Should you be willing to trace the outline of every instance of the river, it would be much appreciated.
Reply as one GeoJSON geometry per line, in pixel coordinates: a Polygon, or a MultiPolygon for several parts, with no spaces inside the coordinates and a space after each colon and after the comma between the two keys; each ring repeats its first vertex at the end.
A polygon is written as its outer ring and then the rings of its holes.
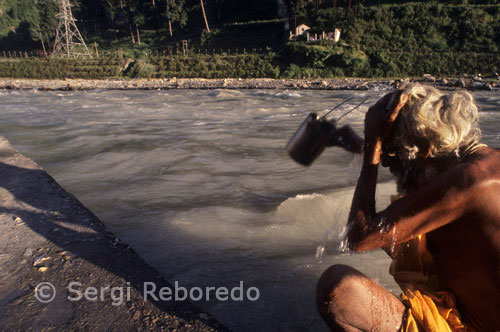
{"type": "MultiPolygon", "coordinates": [[[[396,294],[400,291],[388,273],[389,259],[381,250],[363,254],[350,254],[339,249],[339,236],[346,221],[354,186],[359,170],[359,159],[338,148],[329,149],[309,168],[302,167],[288,158],[284,146],[309,111],[323,111],[351,96],[357,97],[333,115],[337,116],[368,96],[368,102],[342,120],[361,134],[365,111],[384,93],[351,91],[209,90],[116,91],[54,92],[0,90],[0,131],[20,152],[33,159],[96,214],[119,238],[130,245],[169,280],[185,287],[237,287],[242,281],[245,288],[256,287],[261,292],[258,301],[201,301],[197,303],[229,328],[238,331],[327,331],[315,308],[315,284],[323,270],[335,263],[351,264],[396,294]],[[326,251],[320,259],[316,258],[317,248],[326,242],[326,251]]],[[[495,147],[500,147],[500,97],[498,92],[478,92],[473,94],[480,106],[484,142],[495,147]]],[[[377,209],[387,207],[389,194],[395,194],[395,186],[389,173],[384,169],[379,176],[377,209]]]]}

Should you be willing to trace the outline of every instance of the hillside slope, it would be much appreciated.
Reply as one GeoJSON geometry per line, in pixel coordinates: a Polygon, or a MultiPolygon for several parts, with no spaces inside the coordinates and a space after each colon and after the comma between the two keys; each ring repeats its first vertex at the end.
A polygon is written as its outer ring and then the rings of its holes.
{"type": "MultiPolygon", "coordinates": [[[[198,75],[219,77],[229,74],[218,67],[231,67],[230,63],[218,66],[216,75],[210,73],[210,64],[203,67],[188,65],[199,60],[193,59],[168,59],[167,63],[150,57],[184,54],[181,41],[187,40],[189,56],[221,54],[220,62],[224,62],[228,55],[241,55],[243,60],[249,54],[264,54],[273,77],[335,77],[342,76],[391,77],[429,73],[436,75],[455,75],[480,73],[491,75],[500,71],[500,0],[447,0],[441,1],[351,0],[203,0],[210,33],[206,29],[200,0],[72,0],[73,12],[81,32],[88,44],[97,44],[101,55],[145,60],[151,67],[147,75],[161,77],[172,75],[171,66],[179,74],[191,77],[198,75]],[[329,40],[310,42],[288,40],[289,30],[300,24],[311,26],[310,35],[320,35],[338,28],[342,30],[340,43],[335,44],[329,40]]],[[[55,0],[0,0],[0,51],[32,51],[41,49],[43,43],[50,51],[57,22],[55,15],[58,9],[55,0]]],[[[246,77],[253,77],[250,65],[242,74],[246,77]]]]}

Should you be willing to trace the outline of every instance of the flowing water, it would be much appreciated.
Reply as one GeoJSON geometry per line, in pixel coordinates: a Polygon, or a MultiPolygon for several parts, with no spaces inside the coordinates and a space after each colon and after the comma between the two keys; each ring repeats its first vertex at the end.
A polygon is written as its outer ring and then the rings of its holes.
{"type": "MultiPolygon", "coordinates": [[[[121,239],[129,244],[168,279],[185,287],[237,287],[242,280],[245,288],[256,287],[261,291],[258,301],[219,301],[215,299],[197,303],[234,331],[327,331],[315,308],[315,284],[322,271],[332,264],[350,264],[397,294],[399,290],[387,272],[389,261],[385,253],[378,251],[365,254],[351,254],[340,250],[340,235],[345,224],[354,186],[359,170],[359,160],[339,148],[328,149],[311,167],[305,168],[292,161],[284,150],[287,141],[309,112],[325,110],[354,94],[357,98],[342,109],[347,110],[359,100],[369,96],[368,105],[373,104],[384,92],[362,92],[219,90],[184,90],[180,91],[100,91],[76,92],[0,91],[0,134],[5,136],[24,154],[36,161],[88,207],[121,239]]],[[[484,142],[492,146],[500,146],[500,97],[497,92],[474,93],[480,106],[484,142]]],[[[382,170],[379,179],[377,206],[380,210],[388,204],[390,195],[395,193],[395,185],[387,171],[382,170]]],[[[341,120],[361,133],[366,105],[341,120]]]]}

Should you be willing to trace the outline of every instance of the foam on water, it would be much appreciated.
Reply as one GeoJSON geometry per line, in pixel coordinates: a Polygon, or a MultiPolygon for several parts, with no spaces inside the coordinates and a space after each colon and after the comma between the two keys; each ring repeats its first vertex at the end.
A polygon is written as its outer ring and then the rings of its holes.
{"type": "Polygon", "coordinates": [[[297,98],[299,98],[303,96],[299,93],[295,91],[274,92],[264,91],[257,91],[252,93],[253,96],[262,97],[268,97],[284,99],[297,98]]]}
{"type": "MultiPolygon", "coordinates": [[[[225,276],[233,280],[241,278],[246,282],[260,289],[270,312],[263,313],[259,306],[255,307],[250,304],[239,304],[245,314],[240,319],[247,324],[249,330],[254,329],[272,331],[281,324],[292,330],[311,329],[322,330],[322,325],[314,311],[314,285],[320,273],[330,265],[336,263],[349,264],[381,282],[386,287],[397,293],[398,289],[387,273],[389,261],[385,253],[375,252],[363,255],[354,255],[338,250],[341,243],[340,236],[343,232],[354,187],[321,193],[301,194],[286,199],[274,209],[262,212],[241,208],[222,206],[193,209],[168,217],[171,221],[161,233],[176,234],[182,238],[196,239],[198,243],[216,243],[217,258],[206,268],[203,264],[189,267],[191,272],[171,275],[173,280],[182,280],[189,285],[214,285],[219,275],[213,271],[224,271],[225,276]],[[278,323],[277,317],[267,317],[271,314],[287,318],[285,323],[278,323]],[[315,257],[317,251],[325,251],[319,261],[315,257]],[[302,321],[293,317],[290,312],[300,315],[302,321]],[[193,275],[192,269],[196,270],[198,275],[193,275]],[[268,324],[259,323],[264,319],[268,324]],[[203,275],[208,275],[209,283],[203,275]],[[288,290],[293,288],[293,295],[288,290]],[[278,324],[273,328],[270,324],[278,324]]],[[[225,321],[238,314],[233,304],[215,303],[205,303],[207,310],[214,312],[225,321]]],[[[395,183],[382,183],[378,189],[377,200],[380,205],[387,204],[390,195],[395,192],[395,183]]],[[[196,245],[188,250],[208,259],[213,253],[203,252],[203,245],[196,245]]],[[[185,259],[186,251],[179,250],[177,260],[185,259]]],[[[167,241],[183,241],[178,238],[167,241]]],[[[229,325],[235,329],[241,325],[229,325]]]]}
{"type": "MultiPolygon", "coordinates": [[[[247,239],[252,243],[259,242],[263,246],[300,246],[306,242],[309,246],[319,244],[326,245],[325,240],[335,240],[339,243],[340,238],[335,239],[332,237],[342,234],[347,218],[355,187],[349,187],[319,194],[300,194],[286,199],[271,211],[260,212],[249,209],[224,206],[217,206],[190,210],[180,213],[169,223],[183,232],[187,232],[199,238],[215,240],[219,243],[223,243],[229,234],[237,234],[238,239],[242,240],[247,239]]],[[[377,208],[382,209],[389,204],[390,196],[396,192],[395,182],[379,184],[377,190],[377,208]]],[[[245,246],[245,241],[241,241],[241,246],[245,246]]],[[[331,254],[339,253],[335,251],[331,254]]]]}

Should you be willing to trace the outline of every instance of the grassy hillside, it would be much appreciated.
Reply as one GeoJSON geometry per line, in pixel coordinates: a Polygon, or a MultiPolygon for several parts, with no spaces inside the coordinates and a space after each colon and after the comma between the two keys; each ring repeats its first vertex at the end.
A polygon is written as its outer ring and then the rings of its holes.
{"type": "MultiPolygon", "coordinates": [[[[285,11],[276,0],[205,0],[204,4],[211,33],[206,32],[200,1],[190,0],[72,0],[74,16],[88,44],[97,44],[101,54],[107,52],[114,56],[106,56],[121,66],[126,58],[138,59],[137,64],[150,69],[134,74],[158,77],[263,77],[336,77],[347,76],[380,77],[415,76],[429,73],[434,75],[489,74],[500,71],[500,0],[397,1],[393,0],[287,0],[285,11]],[[288,40],[288,31],[283,30],[287,19],[291,27],[303,23],[311,26],[311,35],[338,28],[342,29],[341,42],[335,45],[330,41],[312,42],[288,40]],[[188,40],[189,55],[178,57],[182,52],[181,40],[188,40]]],[[[53,0],[0,0],[0,50],[32,51],[41,49],[41,39],[47,46],[54,39],[56,4],[53,0]]],[[[27,62],[38,60],[18,60],[0,64],[0,76],[19,75],[44,76],[43,71],[28,68],[27,62]]],[[[101,59],[81,70],[55,70],[63,76],[83,76],[109,77],[125,74],[112,70],[99,69],[101,59]]],[[[80,66],[79,62],[60,61],[63,67],[80,66]]]]}
{"type": "Polygon", "coordinates": [[[449,75],[478,72],[489,73],[498,72],[500,65],[499,49],[500,45],[500,5],[455,5],[432,2],[428,3],[421,2],[403,4],[382,4],[367,6],[360,5],[356,7],[356,16],[346,8],[328,9],[321,9],[309,19],[309,24],[314,27],[311,33],[331,30],[338,27],[342,29],[343,46],[333,47],[327,44],[286,43],[286,57],[299,67],[332,69],[339,73],[338,67],[348,76],[386,76],[419,75],[426,73],[449,75]]]}

